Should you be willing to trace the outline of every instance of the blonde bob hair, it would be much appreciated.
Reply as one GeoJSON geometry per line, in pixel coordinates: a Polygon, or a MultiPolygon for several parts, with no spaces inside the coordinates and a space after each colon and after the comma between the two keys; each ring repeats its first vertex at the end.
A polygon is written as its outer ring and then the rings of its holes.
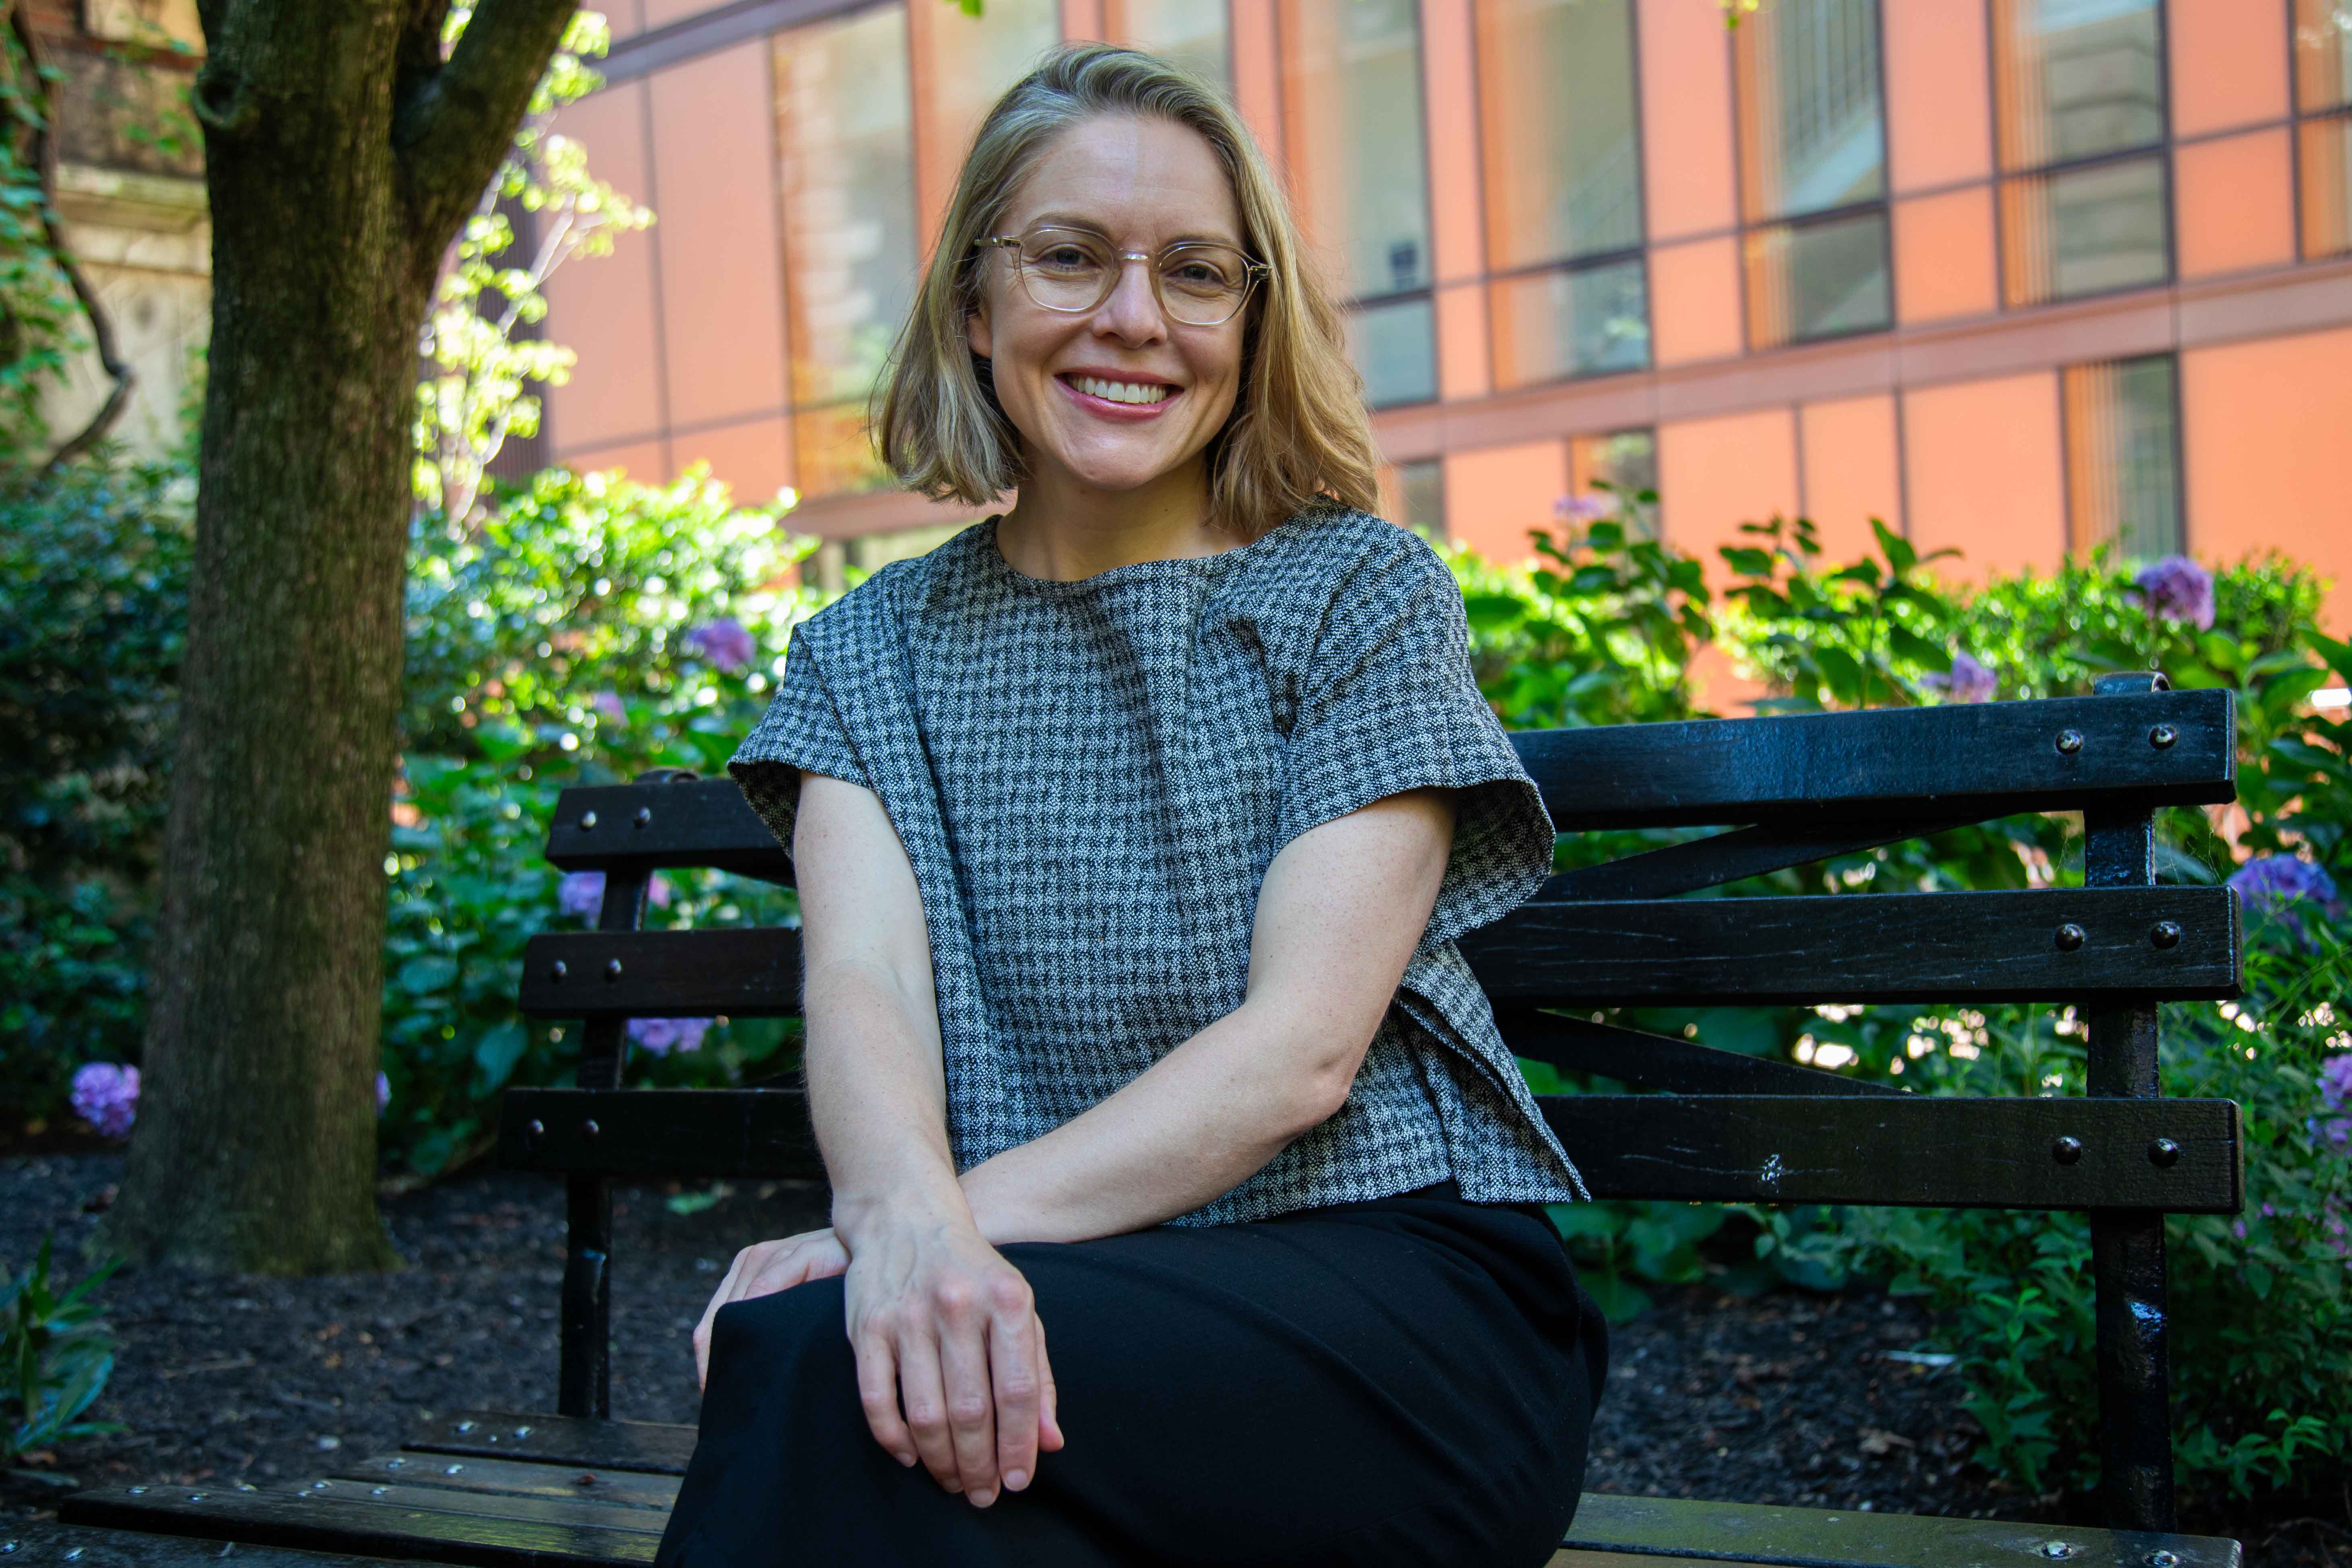
{"type": "Polygon", "coordinates": [[[1270,269],[1245,312],[1242,380],[1233,413],[1208,446],[1212,525],[1250,538],[1318,502],[1377,510],[1374,451],[1360,382],[1345,352],[1339,312],[1307,261],[1288,204],[1244,122],[1215,91],[1187,72],[1147,53],[1097,43],[1059,46],[998,100],[982,123],[962,167],[940,236],[880,388],[872,423],[883,459],[906,486],[933,498],[980,506],[1017,486],[1024,476],[1020,437],[996,399],[986,361],[970,349],[965,325],[981,302],[987,253],[978,243],[994,234],[1022,181],[1050,142],[1070,126],[1103,114],[1158,118],[1191,128],[1207,141],[1223,165],[1241,216],[1243,249],[1270,269]]]}

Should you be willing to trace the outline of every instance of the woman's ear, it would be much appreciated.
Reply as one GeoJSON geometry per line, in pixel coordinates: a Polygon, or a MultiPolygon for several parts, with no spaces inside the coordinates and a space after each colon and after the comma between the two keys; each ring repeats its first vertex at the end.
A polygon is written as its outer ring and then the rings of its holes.
{"type": "Polygon", "coordinates": [[[965,334],[970,350],[984,359],[992,359],[992,337],[988,318],[984,295],[966,317],[965,334]]]}

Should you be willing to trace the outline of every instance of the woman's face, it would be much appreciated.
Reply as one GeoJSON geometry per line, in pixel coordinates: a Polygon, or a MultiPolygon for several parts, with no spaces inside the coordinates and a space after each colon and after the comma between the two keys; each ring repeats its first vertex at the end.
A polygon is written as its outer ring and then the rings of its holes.
{"type": "MultiPolygon", "coordinates": [[[[1238,393],[1247,306],[1224,323],[1203,327],[1171,320],[1160,307],[1149,264],[1123,261],[1112,293],[1093,311],[1075,314],[1043,309],[1024,292],[1013,251],[991,247],[980,304],[967,325],[972,350],[991,361],[997,399],[1022,436],[1029,470],[1040,479],[1116,492],[1137,491],[1196,462],[1231,413],[1238,393]]],[[[1238,212],[1226,175],[1208,141],[1192,129],[1157,119],[1104,115],[1073,125],[1051,142],[1018,188],[995,234],[1016,236],[1043,223],[1094,230],[1122,252],[1155,256],[1176,240],[1209,241],[1244,250],[1238,212]]]]}

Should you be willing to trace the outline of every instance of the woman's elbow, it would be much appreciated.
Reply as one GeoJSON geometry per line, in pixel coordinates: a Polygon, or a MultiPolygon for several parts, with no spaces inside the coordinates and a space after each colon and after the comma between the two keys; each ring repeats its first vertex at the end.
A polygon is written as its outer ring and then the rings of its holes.
{"type": "Polygon", "coordinates": [[[1360,1043],[1351,1049],[1337,1048],[1312,1053],[1308,1060],[1299,1063],[1281,1098],[1286,1113],[1283,1131],[1285,1143],[1306,1134],[1339,1113],[1349,1097],[1366,1047],[1360,1043]]]}

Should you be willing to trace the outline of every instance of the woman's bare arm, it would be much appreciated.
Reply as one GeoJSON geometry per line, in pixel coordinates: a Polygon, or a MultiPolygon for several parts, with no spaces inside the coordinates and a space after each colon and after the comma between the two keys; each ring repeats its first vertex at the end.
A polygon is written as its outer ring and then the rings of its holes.
{"type": "Polygon", "coordinates": [[[1200,1031],[1117,1092],[1057,1129],[965,1172],[961,1186],[982,1233],[992,1242],[1078,1240],[1147,1228],[1213,1200],[1254,1174],[1292,1140],[1338,1112],[1432,913],[1451,847],[1454,816],[1452,791],[1424,789],[1388,798],[1300,834],[1270,864],[1256,903],[1246,998],[1239,1009],[1200,1031]]]}

